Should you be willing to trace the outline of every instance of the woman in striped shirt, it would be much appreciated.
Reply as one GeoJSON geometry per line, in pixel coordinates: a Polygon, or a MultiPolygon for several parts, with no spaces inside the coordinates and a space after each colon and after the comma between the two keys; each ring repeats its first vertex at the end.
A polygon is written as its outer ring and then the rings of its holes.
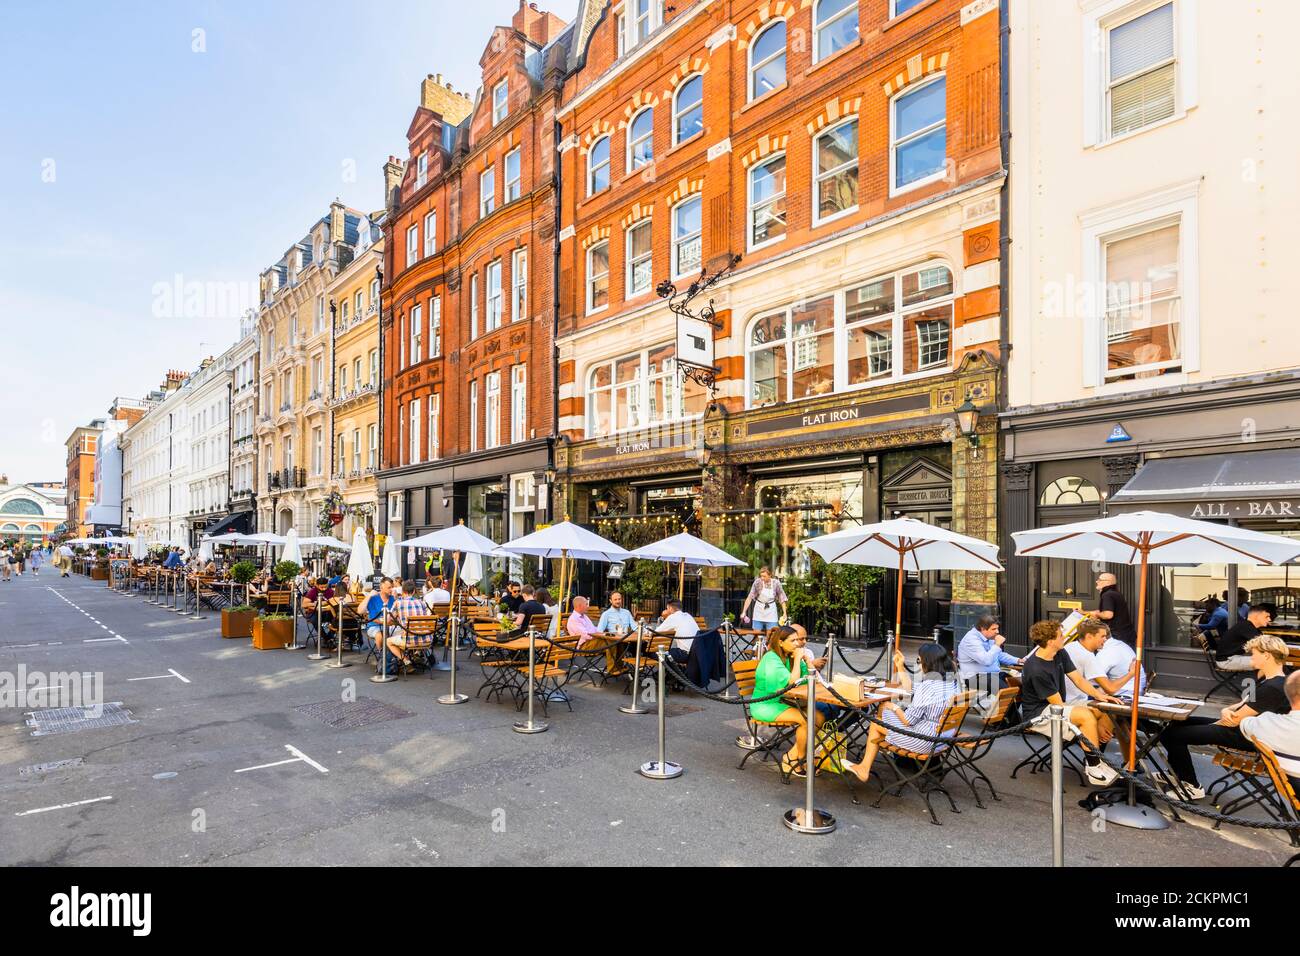
{"type": "MultiPolygon", "coordinates": [[[[903,727],[928,736],[935,736],[944,714],[953,698],[962,690],[955,665],[948,651],[937,643],[924,643],[918,650],[918,673],[915,685],[905,666],[905,660],[900,650],[894,651],[894,669],[902,688],[911,694],[906,710],[892,701],[881,705],[879,713],[881,721],[893,728],[903,727]]],[[[856,764],[847,762],[842,765],[864,783],[868,780],[873,762],[882,742],[919,754],[930,754],[936,747],[932,742],[872,723],[862,761],[856,764]]]]}

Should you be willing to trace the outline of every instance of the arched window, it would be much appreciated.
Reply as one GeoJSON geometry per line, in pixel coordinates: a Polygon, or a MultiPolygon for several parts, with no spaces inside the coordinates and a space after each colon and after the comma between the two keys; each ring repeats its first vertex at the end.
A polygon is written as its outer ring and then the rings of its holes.
{"type": "Polygon", "coordinates": [[[7,514],[36,515],[42,515],[43,511],[37,503],[28,499],[22,498],[14,498],[0,506],[0,512],[7,514]]]}
{"type": "Polygon", "coordinates": [[[1046,507],[1057,506],[1071,506],[1095,504],[1100,503],[1100,493],[1096,486],[1087,479],[1076,476],[1066,476],[1057,479],[1048,485],[1040,495],[1039,504],[1046,507]]]}
{"type": "Polygon", "coordinates": [[[814,10],[814,62],[818,62],[857,41],[859,34],[859,13],[857,0],[817,0],[814,10]]]}
{"type": "Polygon", "coordinates": [[[776,20],[759,33],[749,47],[749,100],[755,100],[786,84],[786,24],[784,20],[776,20]]]}
{"type": "Polygon", "coordinates": [[[597,140],[592,146],[588,154],[588,195],[593,195],[600,192],[609,187],[610,183],[610,137],[606,135],[597,140]]]}
{"type": "Polygon", "coordinates": [[[19,530],[18,525],[13,523],[7,523],[0,527],[0,531],[13,531],[15,532],[19,530]]]}
{"type": "Polygon", "coordinates": [[[630,172],[652,163],[654,158],[653,145],[653,107],[645,107],[634,116],[628,127],[628,155],[627,168],[630,172]]]}
{"type": "Polygon", "coordinates": [[[41,530],[40,526],[35,524],[27,524],[24,529],[25,532],[40,532],[41,530]]]}
{"type": "Polygon", "coordinates": [[[685,141],[703,131],[702,101],[703,97],[703,75],[697,74],[682,82],[677,89],[673,102],[673,117],[674,145],[685,141]]]}

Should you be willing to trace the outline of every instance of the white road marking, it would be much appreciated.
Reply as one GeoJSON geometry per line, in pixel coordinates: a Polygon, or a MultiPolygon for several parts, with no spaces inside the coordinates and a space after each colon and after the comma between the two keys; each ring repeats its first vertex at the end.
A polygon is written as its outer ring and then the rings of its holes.
{"type": "MultiPolygon", "coordinates": [[[[46,586],[46,589],[65,602],[91,621],[99,625],[101,629],[108,632],[113,637],[93,639],[85,639],[82,643],[88,643],[108,641],[116,641],[129,644],[129,641],[99,621],[83,609],[67,598],[52,586],[46,586]]],[[[50,642],[49,646],[53,646],[64,642],[50,642]]]]}
{"type": "Polygon", "coordinates": [[[143,677],[131,678],[127,678],[128,682],[137,681],[141,681],[157,679],[164,679],[174,677],[187,684],[192,682],[173,669],[169,668],[169,673],[161,675],[155,675],[143,677]]]}
{"type": "Polygon", "coordinates": [[[279,766],[303,761],[322,773],[329,773],[328,769],[290,744],[286,744],[284,748],[295,756],[285,760],[234,770],[235,773],[239,773],[279,766]]]}
{"type": "Polygon", "coordinates": [[[169,668],[169,672],[183,682],[187,684],[191,683],[191,681],[173,669],[169,668]]]}
{"type": "Polygon", "coordinates": [[[61,804],[53,806],[34,809],[15,813],[15,816],[23,816],[41,813],[95,803],[112,800],[111,796],[101,797],[61,804]]]}

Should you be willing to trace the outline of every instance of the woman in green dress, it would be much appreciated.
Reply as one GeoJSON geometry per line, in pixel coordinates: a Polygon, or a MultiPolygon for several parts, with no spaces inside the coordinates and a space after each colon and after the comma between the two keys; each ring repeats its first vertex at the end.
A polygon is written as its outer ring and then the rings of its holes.
{"type": "MultiPolygon", "coordinates": [[[[791,686],[808,674],[809,663],[818,668],[824,661],[811,659],[811,653],[806,648],[807,636],[801,627],[784,625],[772,628],[767,634],[767,650],[762,657],[755,672],[754,698],[761,698],[791,686]],[[792,676],[795,661],[799,661],[799,678],[792,676]]],[[[801,769],[807,745],[806,715],[799,709],[788,705],[780,696],[750,705],[750,715],[756,722],[777,725],[793,725],[797,727],[795,742],[782,759],[782,770],[787,774],[801,769]]],[[[819,705],[815,716],[816,724],[819,728],[826,716],[819,705]]]]}

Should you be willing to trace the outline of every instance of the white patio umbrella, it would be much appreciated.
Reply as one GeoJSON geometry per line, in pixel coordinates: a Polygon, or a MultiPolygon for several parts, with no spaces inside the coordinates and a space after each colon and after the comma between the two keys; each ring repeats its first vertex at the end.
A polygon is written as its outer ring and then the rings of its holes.
{"type": "Polygon", "coordinates": [[[213,546],[210,539],[205,538],[200,541],[199,555],[198,553],[199,561],[205,564],[213,559],[213,546]]]}
{"type": "Polygon", "coordinates": [[[329,535],[325,536],[304,537],[299,539],[299,547],[315,547],[327,549],[342,550],[350,550],[351,545],[335,537],[329,535]]]}
{"type": "Polygon", "coordinates": [[[242,543],[242,539],[246,536],[237,532],[229,532],[224,534],[213,536],[206,536],[201,540],[215,544],[231,544],[242,543]]]}
{"type": "Polygon", "coordinates": [[[482,556],[473,552],[466,555],[463,570],[463,579],[477,584],[484,576],[484,568],[482,556]]]}
{"type": "Polygon", "coordinates": [[[358,527],[354,533],[350,557],[347,568],[347,572],[354,582],[360,582],[369,578],[374,573],[374,566],[365,529],[358,527]]]}
{"type": "Polygon", "coordinates": [[[386,576],[396,579],[400,577],[402,569],[398,557],[396,545],[391,536],[386,541],[381,556],[381,572],[386,576]]]}
{"type": "Polygon", "coordinates": [[[684,589],[684,569],[686,565],[710,567],[732,567],[745,566],[745,562],[691,534],[683,532],[637,549],[630,554],[633,558],[654,560],[678,564],[678,600],[682,600],[684,589]]]}
{"type": "MultiPolygon", "coordinates": [[[[875,566],[897,570],[895,641],[901,636],[902,596],[905,571],[949,570],[1001,571],[997,545],[905,517],[845,529],[825,535],[806,539],[801,543],[829,563],[875,566]]],[[[891,647],[889,675],[892,679],[892,651],[891,647]]]]}
{"type": "Polygon", "coordinates": [[[302,558],[297,530],[292,528],[286,533],[284,547],[281,557],[281,561],[290,561],[298,565],[302,566],[302,558]]]}
{"type": "MultiPolygon", "coordinates": [[[[1160,512],[1140,511],[1059,526],[1013,532],[1017,556],[1067,558],[1137,566],[1140,570],[1135,652],[1140,667],[1143,654],[1148,564],[1198,564],[1219,563],[1277,565],[1300,556],[1300,541],[1247,529],[1180,517],[1160,512]]],[[[1134,772],[1135,765],[1139,694],[1133,696],[1128,757],[1129,772],[1134,772]]],[[[1148,817],[1143,824],[1107,815],[1110,821],[1147,826],[1167,826],[1162,817],[1157,824],[1148,817]]],[[[1134,802],[1130,785],[1130,807],[1134,802]]]]}
{"type": "Polygon", "coordinates": [[[576,524],[567,520],[505,543],[501,549],[509,553],[561,560],[560,606],[562,611],[567,600],[567,590],[571,585],[570,563],[578,559],[610,562],[623,561],[631,556],[631,552],[576,524]]]}
{"type": "MultiPolygon", "coordinates": [[[[416,537],[399,542],[399,547],[429,550],[452,551],[454,560],[451,592],[454,600],[461,567],[461,555],[496,555],[501,551],[492,540],[466,526],[463,520],[457,524],[416,537]]],[[[509,552],[504,552],[511,557],[515,556],[509,552]]]]}
{"type": "Polygon", "coordinates": [[[136,560],[142,561],[148,557],[148,546],[141,536],[137,536],[133,538],[133,542],[131,547],[132,555],[136,560]]]}

